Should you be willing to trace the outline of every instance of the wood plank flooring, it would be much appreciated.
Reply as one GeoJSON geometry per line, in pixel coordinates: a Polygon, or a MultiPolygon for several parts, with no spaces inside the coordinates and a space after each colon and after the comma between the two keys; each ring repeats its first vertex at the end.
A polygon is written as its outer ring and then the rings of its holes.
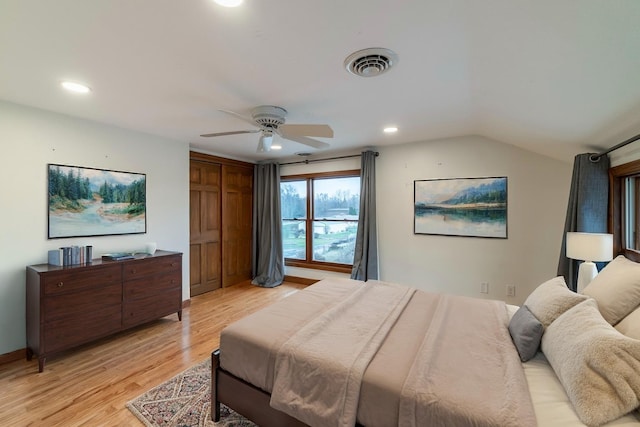
{"type": "Polygon", "coordinates": [[[183,319],[180,323],[175,314],[151,323],[69,351],[46,361],[44,372],[38,373],[37,361],[23,360],[0,365],[0,426],[143,426],[125,406],[127,402],[207,357],[219,346],[219,332],[228,324],[305,287],[305,285],[287,282],[276,288],[269,289],[252,286],[247,282],[194,297],[189,307],[183,310],[183,319]]]}

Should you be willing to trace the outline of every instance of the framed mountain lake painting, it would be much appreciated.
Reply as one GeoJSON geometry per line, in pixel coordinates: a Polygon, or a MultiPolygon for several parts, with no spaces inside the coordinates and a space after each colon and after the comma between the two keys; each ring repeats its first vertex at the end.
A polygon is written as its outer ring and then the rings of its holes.
{"type": "Polygon", "coordinates": [[[490,177],[488,178],[465,178],[422,180],[414,180],[414,234],[423,234],[499,238],[507,238],[507,177],[490,177]]]}
{"type": "Polygon", "coordinates": [[[146,174],[65,165],[49,164],[48,169],[48,239],[75,237],[146,233],[146,174]]]}

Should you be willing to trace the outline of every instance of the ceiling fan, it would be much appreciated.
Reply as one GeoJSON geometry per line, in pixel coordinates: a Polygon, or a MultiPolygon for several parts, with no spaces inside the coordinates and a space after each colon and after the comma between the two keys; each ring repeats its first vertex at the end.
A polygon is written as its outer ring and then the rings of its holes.
{"type": "Polygon", "coordinates": [[[333,138],[333,132],[332,128],[325,124],[285,124],[285,120],[287,112],[283,107],[265,105],[256,107],[251,110],[251,118],[239,114],[232,111],[224,110],[218,110],[233,116],[246,122],[258,128],[259,129],[246,130],[212,133],[200,135],[202,137],[212,137],[251,133],[261,133],[259,140],[257,152],[267,152],[271,150],[274,133],[285,139],[291,140],[317,149],[329,147],[328,143],[311,138],[312,137],[333,138]]]}

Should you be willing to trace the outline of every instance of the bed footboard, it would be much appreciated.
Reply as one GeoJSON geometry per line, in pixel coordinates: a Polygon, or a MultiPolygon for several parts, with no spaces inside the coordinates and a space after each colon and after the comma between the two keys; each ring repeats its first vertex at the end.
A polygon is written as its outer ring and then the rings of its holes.
{"type": "Polygon", "coordinates": [[[221,368],[219,362],[220,350],[216,349],[212,354],[211,415],[213,421],[220,421],[220,402],[262,427],[308,427],[307,425],[284,413],[270,407],[270,394],[246,382],[221,368]]]}

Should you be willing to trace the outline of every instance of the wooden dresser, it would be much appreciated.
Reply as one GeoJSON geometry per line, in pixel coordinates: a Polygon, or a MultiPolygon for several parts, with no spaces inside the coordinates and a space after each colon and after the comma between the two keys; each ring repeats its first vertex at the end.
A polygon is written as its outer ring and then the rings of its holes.
{"type": "Polygon", "coordinates": [[[51,355],[146,322],[176,313],[181,321],[182,307],[182,253],[158,250],[154,255],[146,255],[129,260],[111,261],[94,260],[89,264],[63,267],[41,264],[27,267],[26,296],[27,361],[36,355],[39,362],[39,372],[43,371],[46,358],[51,355]]]}

